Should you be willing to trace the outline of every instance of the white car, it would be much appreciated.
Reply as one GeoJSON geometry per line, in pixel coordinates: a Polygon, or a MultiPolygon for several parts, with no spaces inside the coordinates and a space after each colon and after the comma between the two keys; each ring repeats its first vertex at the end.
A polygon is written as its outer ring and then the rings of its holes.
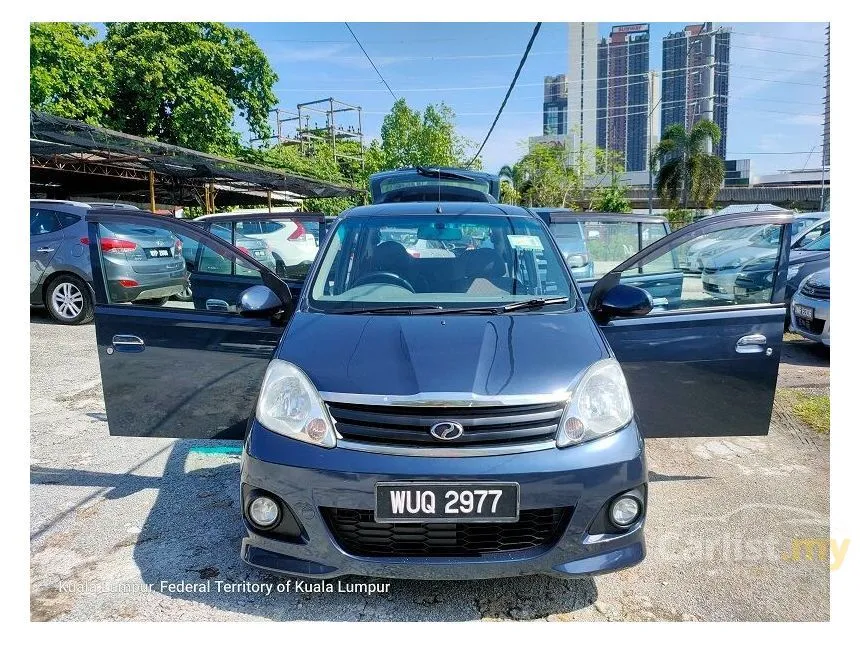
{"type": "MultiPolygon", "coordinates": [[[[236,234],[264,241],[270,249],[277,268],[276,272],[282,275],[292,267],[312,263],[318,251],[318,241],[311,231],[306,228],[300,219],[273,213],[271,217],[264,218],[256,217],[235,221],[236,234]]],[[[235,220],[235,213],[225,213],[199,217],[198,221],[216,220],[220,217],[229,217],[235,220]]]]}

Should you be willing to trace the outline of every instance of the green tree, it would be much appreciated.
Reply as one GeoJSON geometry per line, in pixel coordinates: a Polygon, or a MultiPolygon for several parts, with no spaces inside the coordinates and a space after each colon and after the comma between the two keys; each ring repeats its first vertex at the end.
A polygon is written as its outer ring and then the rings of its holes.
{"type": "Polygon", "coordinates": [[[625,168],[623,155],[616,151],[596,149],[595,154],[597,173],[595,182],[598,186],[592,190],[589,210],[600,212],[615,212],[622,213],[631,211],[630,201],[627,197],[627,190],[619,181],[619,176],[624,172],[625,168]]]}
{"type": "Polygon", "coordinates": [[[585,179],[584,163],[570,164],[571,152],[566,144],[551,142],[538,144],[532,147],[512,169],[514,188],[520,193],[522,205],[531,206],[550,206],[567,207],[571,205],[573,198],[581,194],[585,179]]]}
{"type": "Polygon", "coordinates": [[[246,120],[251,132],[260,138],[270,134],[269,113],[276,103],[273,86],[278,79],[264,53],[246,31],[214,22],[179,23],[119,22],[107,24],[104,46],[114,66],[112,102],[106,119],[113,127],[122,131],[204,151],[226,154],[236,153],[240,137],[233,127],[234,112],[246,120]]]}
{"type": "Polygon", "coordinates": [[[84,121],[96,125],[101,125],[111,105],[110,92],[110,81],[113,67],[102,43],[93,41],[98,32],[94,27],[84,24],[56,22],[52,23],[30,23],[30,104],[32,109],[48,112],[62,117],[84,121]]]}
{"type": "Polygon", "coordinates": [[[503,180],[500,183],[500,202],[512,205],[517,205],[521,202],[521,197],[511,181],[503,180]]]}
{"type": "MultiPolygon", "coordinates": [[[[419,111],[411,109],[404,99],[399,99],[384,118],[381,128],[381,141],[378,146],[372,146],[368,152],[370,160],[377,168],[381,170],[420,165],[441,166],[464,166],[471,160],[467,150],[473,146],[472,142],[456,133],[454,122],[455,118],[453,110],[443,103],[438,106],[429,104],[422,115],[419,111]]],[[[472,167],[481,167],[478,159],[472,167]]]]}
{"type": "Polygon", "coordinates": [[[686,209],[690,202],[701,207],[712,207],[724,177],[724,165],[722,159],[705,151],[706,145],[709,139],[715,147],[721,139],[721,132],[718,125],[709,120],[703,120],[696,123],[688,134],[683,124],[673,124],[666,128],[662,139],[654,150],[650,160],[652,169],[659,165],[655,183],[657,192],[665,203],[673,208],[686,209]]]}

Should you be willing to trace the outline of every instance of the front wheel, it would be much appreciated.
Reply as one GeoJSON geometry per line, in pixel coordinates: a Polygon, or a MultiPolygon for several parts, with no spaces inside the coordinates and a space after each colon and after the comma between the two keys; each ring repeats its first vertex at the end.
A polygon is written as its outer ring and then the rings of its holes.
{"type": "Polygon", "coordinates": [[[76,325],[90,322],[93,318],[93,305],[91,293],[87,284],[80,278],[70,275],[63,275],[51,280],[46,291],[45,304],[52,318],[60,324],[76,325]]]}

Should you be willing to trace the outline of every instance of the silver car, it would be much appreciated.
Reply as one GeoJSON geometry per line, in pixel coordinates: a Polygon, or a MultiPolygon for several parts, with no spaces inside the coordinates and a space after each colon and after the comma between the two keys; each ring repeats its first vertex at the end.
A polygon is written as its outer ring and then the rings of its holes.
{"type": "MultiPolygon", "coordinates": [[[[85,215],[91,211],[134,207],[111,205],[93,205],[80,202],[49,200],[30,200],[30,272],[31,306],[44,306],[56,321],[65,324],[79,324],[91,321],[93,314],[93,297],[88,230],[85,215]]],[[[144,227],[121,223],[102,225],[101,247],[105,276],[111,302],[134,302],[150,304],[162,304],[171,296],[182,291],[187,283],[187,273],[182,255],[182,242],[167,230],[152,226],[144,227]]]]}
{"type": "Polygon", "coordinates": [[[798,290],[792,299],[790,311],[791,320],[790,329],[808,339],[830,346],[830,336],[829,313],[830,295],[829,268],[809,275],[800,284],[798,290]]]}

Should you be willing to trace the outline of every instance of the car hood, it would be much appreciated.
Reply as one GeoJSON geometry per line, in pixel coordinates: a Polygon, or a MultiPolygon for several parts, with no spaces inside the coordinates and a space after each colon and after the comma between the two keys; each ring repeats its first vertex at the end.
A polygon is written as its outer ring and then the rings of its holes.
{"type": "Polygon", "coordinates": [[[711,255],[704,260],[703,265],[706,269],[716,270],[731,269],[735,269],[752,261],[767,257],[774,257],[778,251],[769,247],[741,246],[724,252],[711,255]]]}
{"type": "Polygon", "coordinates": [[[545,394],[568,388],[582,370],[594,362],[609,355],[592,319],[587,312],[538,313],[499,315],[428,315],[404,316],[382,315],[345,315],[296,312],[280,345],[277,357],[296,364],[307,374],[320,392],[398,395],[437,392],[473,393],[479,395],[545,394]]]}
{"type": "Polygon", "coordinates": [[[829,256],[830,251],[823,251],[810,250],[796,249],[791,251],[790,258],[790,264],[803,263],[827,259],[829,256]]]}

